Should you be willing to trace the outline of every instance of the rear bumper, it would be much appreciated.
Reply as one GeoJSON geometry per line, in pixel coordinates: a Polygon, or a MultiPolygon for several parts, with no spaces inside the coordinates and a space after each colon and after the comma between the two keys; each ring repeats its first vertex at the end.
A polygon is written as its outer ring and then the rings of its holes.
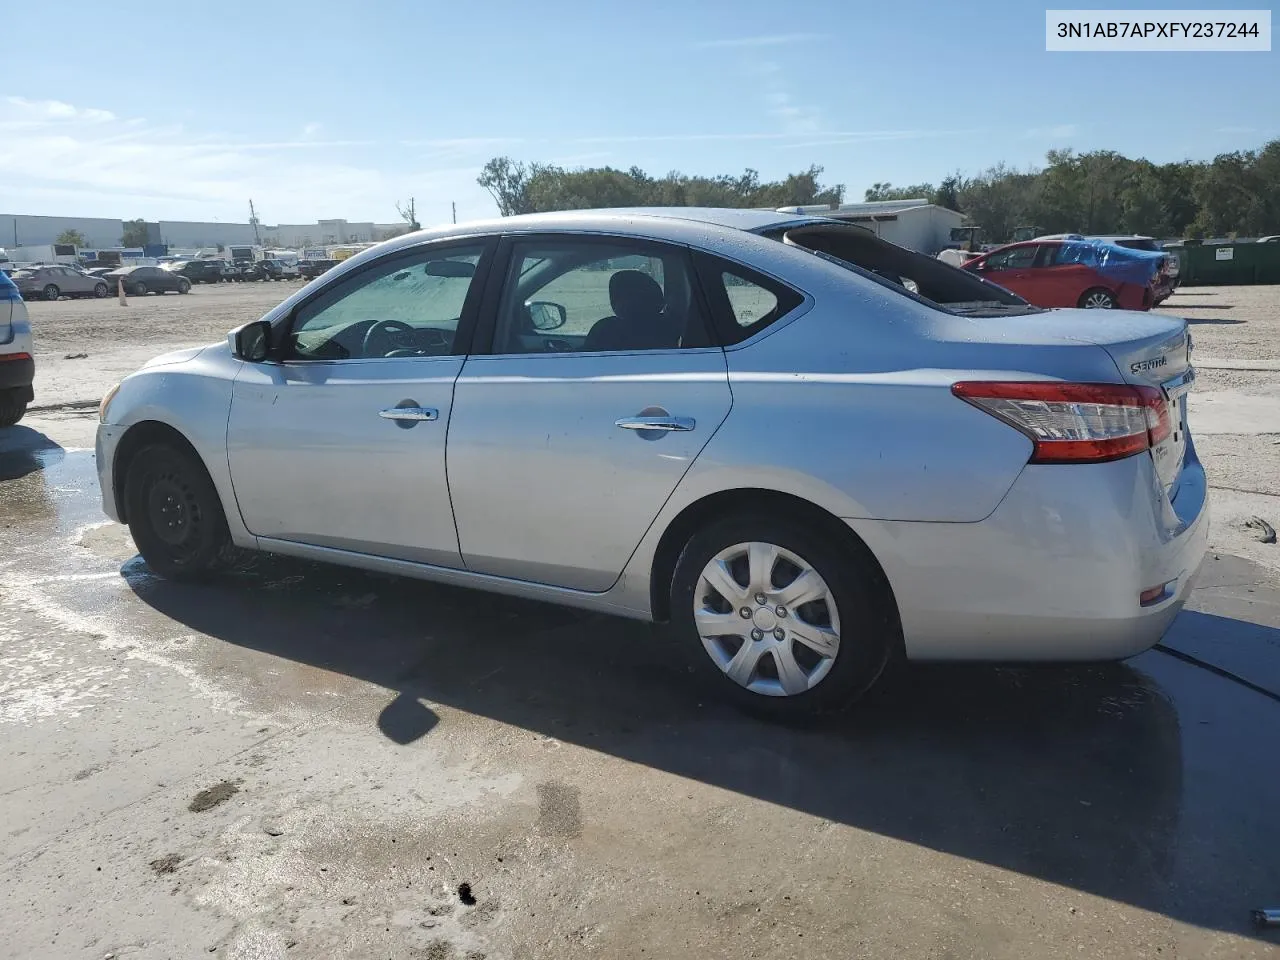
{"type": "Polygon", "coordinates": [[[35,367],[33,358],[27,356],[21,359],[6,359],[6,354],[0,354],[0,389],[25,389],[29,392],[34,379],[34,373],[35,367]]]}
{"type": "Polygon", "coordinates": [[[1120,659],[1142,652],[1158,642],[1187,599],[1207,547],[1208,515],[1205,474],[1189,441],[1184,469],[1170,496],[1161,488],[1149,454],[1093,465],[1028,465],[996,511],[979,523],[894,523],[846,520],[880,559],[898,600],[907,655],[917,660],[1056,661],[1120,659]],[[1151,606],[1140,605],[1140,592],[1168,582],[1166,594],[1151,606]]]}

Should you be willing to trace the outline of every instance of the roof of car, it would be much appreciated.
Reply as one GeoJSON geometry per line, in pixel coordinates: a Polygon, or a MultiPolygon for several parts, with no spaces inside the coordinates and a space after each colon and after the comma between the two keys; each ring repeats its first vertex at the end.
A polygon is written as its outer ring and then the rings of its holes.
{"type": "Polygon", "coordinates": [[[757,209],[690,207],[631,207],[591,209],[525,214],[426,229],[421,233],[442,235],[517,230],[524,231],[543,227],[554,230],[607,228],[619,221],[660,220],[694,222],[752,232],[758,232],[778,225],[808,223],[820,219],[816,216],[757,209]]]}

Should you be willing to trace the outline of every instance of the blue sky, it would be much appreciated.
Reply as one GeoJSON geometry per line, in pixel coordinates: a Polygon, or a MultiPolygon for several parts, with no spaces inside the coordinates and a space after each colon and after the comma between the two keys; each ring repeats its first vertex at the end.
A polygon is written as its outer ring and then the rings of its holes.
{"type": "MultiPolygon", "coordinates": [[[[474,177],[494,154],[570,165],[604,165],[715,174],[755,168],[767,179],[817,164],[856,201],[874,180],[907,184],[1004,162],[1022,168],[1039,164],[1050,147],[1110,148],[1159,162],[1256,147],[1280,134],[1280,53],[1046,53],[1043,5],[1020,3],[656,0],[646,2],[365,0],[176,4],[142,15],[98,2],[56,3],[56,30],[44,3],[11,4],[0,26],[5,53],[0,65],[0,212],[158,219],[244,220],[251,196],[265,222],[308,222],[325,217],[394,222],[396,201],[414,195],[423,224],[443,222],[456,200],[460,219],[491,215],[495,208],[474,177]]],[[[1127,7],[1176,7],[1176,3],[1129,3],[1127,7]]]]}

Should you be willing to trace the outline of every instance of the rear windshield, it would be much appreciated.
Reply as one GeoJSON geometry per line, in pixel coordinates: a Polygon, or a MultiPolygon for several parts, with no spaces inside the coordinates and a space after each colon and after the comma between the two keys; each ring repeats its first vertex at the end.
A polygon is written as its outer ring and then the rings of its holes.
{"type": "Polygon", "coordinates": [[[1153,239],[1145,238],[1140,238],[1136,239],[1123,239],[1114,241],[1116,245],[1126,248],[1147,251],[1160,252],[1162,248],[1153,239]]]}
{"type": "Polygon", "coordinates": [[[943,311],[972,316],[1040,312],[1038,308],[1012,293],[971,273],[881,239],[867,230],[843,224],[825,223],[789,229],[781,228],[767,235],[822,256],[903,295],[943,311]]]}

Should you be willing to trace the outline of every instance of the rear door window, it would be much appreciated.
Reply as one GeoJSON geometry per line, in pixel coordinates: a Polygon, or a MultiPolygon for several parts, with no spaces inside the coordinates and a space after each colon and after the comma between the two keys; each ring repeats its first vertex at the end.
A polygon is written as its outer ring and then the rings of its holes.
{"type": "Polygon", "coordinates": [[[804,296],[785,284],[710,254],[700,253],[696,256],[698,273],[711,308],[718,337],[724,346],[743,341],[771,325],[803,304],[804,296]]]}

